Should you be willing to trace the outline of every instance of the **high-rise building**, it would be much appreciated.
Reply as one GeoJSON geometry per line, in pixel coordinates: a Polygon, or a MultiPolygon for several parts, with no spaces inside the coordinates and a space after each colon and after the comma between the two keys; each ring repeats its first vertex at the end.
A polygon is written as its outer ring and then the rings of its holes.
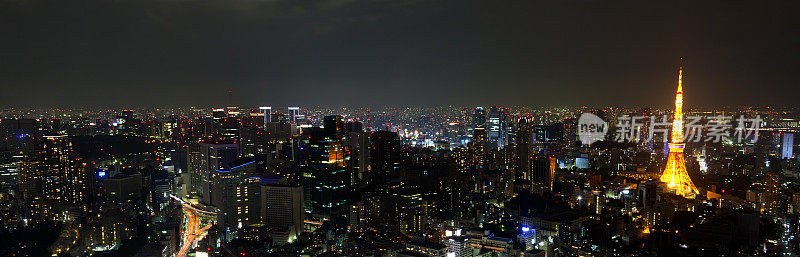
{"type": "Polygon", "coordinates": [[[370,152],[371,176],[374,183],[380,183],[385,182],[386,179],[397,175],[399,167],[400,138],[396,132],[384,131],[377,131],[372,134],[370,138],[371,143],[370,144],[370,152]]]}
{"type": "Polygon", "coordinates": [[[212,182],[210,186],[210,193],[207,198],[204,194],[204,199],[209,199],[208,202],[219,210],[220,217],[218,221],[226,238],[230,239],[230,232],[235,231],[239,228],[260,222],[259,215],[259,178],[254,176],[255,170],[255,161],[249,158],[242,158],[232,161],[221,169],[217,169],[211,174],[212,182]]]}
{"type": "Polygon", "coordinates": [[[296,239],[299,234],[303,231],[303,199],[303,187],[299,186],[277,185],[261,185],[261,218],[264,225],[274,229],[273,237],[273,241],[280,244],[285,243],[289,243],[296,239]]]}
{"type": "Polygon", "coordinates": [[[59,201],[64,200],[63,197],[64,192],[62,190],[68,182],[66,174],[71,171],[69,170],[74,168],[74,161],[69,154],[70,150],[64,137],[55,137],[50,140],[45,140],[45,145],[43,153],[39,156],[30,156],[36,159],[40,159],[39,165],[34,168],[40,182],[40,189],[39,193],[46,199],[59,201]]]}
{"type": "Polygon", "coordinates": [[[150,202],[154,209],[159,210],[167,205],[169,201],[169,195],[173,193],[172,187],[172,183],[169,172],[165,170],[155,170],[150,173],[150,202]]]}
{"type": "Polygon", "coordinates": [[[18,173],[17,184],[18,191],[22,199],[29,202],[41,197],[41,192],[40,190],[42,181],[39,175],[39,168],[41,160],[29,159],[27,160],[23,160],[16,163],[18,173]]]}
{"type": "Polygon", "coordinates": [[[688,174],[685,166],[684,153],[684,130],[682,106],[683,101],[682,84],[682,66],[679,71],[678,86],[676,95],[674,119],[672,126],[671,141],[669,144],[669,153],[666,167],[660,179],[663,182],[676,194],[689,198],[694,198],[699,192],[691,180],[688,174]]]}
{"type": "Polygon", "coordinates": [[[192,195],[202,195],[201,179],[202,155],[201,150],[202,144],[198,143],[194,143],[187,146],[186,150],[187,154],[186,162],[187,168],[187,172],[189,175],[189,182],[188,180],[189,188],[188,193],[192,195]]]}
{"type": "Polygon", "coordinates": [[[778,216],[784,215],[787,213],[788,203],[787,198],[781,193],[785,189],[784,182],[784,178],[782,174],[775,172],[767,172],[764,180],[763,208],[762,212],[768,214],[778,216]]]}
{"type": "Polygon", "coordinates": [[[46,173],[41,175],[50,182],[60,180],[54,184],[46,184],[48,194],[57,194],[61,193],[64,202],[72,204],[87,202],[92,196],[95,188],[95,176],[94,167],[79,158],[78,154],[74,149],[71,140],[66,136],[45,136],[46,163],[46,173]]]}
{"type": "Polygon", "coordinates": [[[571,147],[575,146],[578,137],[577,130],[577,120],[574,116],[566,119],[562,122],[563,126],[563,134],[562,132],[563,139],[562,139],[566,146],[571,147]]]}
{"type": "Polygon", "coordinates": [[[515,150],[517,151],[516,155],[517,161],[515,166],[515,179],[530,179],[528,176],[531,166],[531,161],[533,142],[533,136],[532,127],[526,118],[520,118],[516,126],[515,140],[516,146],[515,150]]]}
{"type": "Polygon", "coordinates": [[[344,132],[344,127],[338,116],[327,116],[326,121],[326,128],[320,128],[316,127],[304,129],[301,137],[300,166],[307,194],[310,198],[309,207],[316,214],[328,216],[335,212],[344,211],[347,198],[343,195],[349,190],[352,180],[352,172],[348,158],[349,147],[341,136],[344,132]]]}
{"type": "Polygon", "coordinates": [[[553,190],[553,185],[555,178],[555,171],[557,166],[557,162],[556,158],[550,157],[538,157],[531,160],[530,178],[531,182],[538,185],[546,188],[549,190],[553,190]]]}
{"type": "Polygon", "coordinates": [[[786,158],[791,159],[793,156],[793,149],[794,143],[793,134],[789,133],[785,133],[783,134],[782,147],[782,158],[786,158]]]}
{"type": "Polygon", "coordinates": [[[263,123],[265,128],[270,121],[271,123],[272,109],[271,107],[267,107],[263,106],[265,107],[259,107],[259,110],[263,117],[264,122],[263,123]]]}
{"type": "Polygon", "coordinates": [[[360,127],[359,130],[347,132],[346,141],[347,152],[349,153],[349,165],[352,169],[351,178],[351,185],[365,185],[369,183],[369,173],[370,155],[369,140],[370,142],[369,134],[360,130],[360,127]]]}
{"type": "Polygon", "coordinates": [[[473,110],[472,117],[472,122],[473,128],[485,128],[486,126],[486,112],[484,108],[482,107],[477,107],[473,110]]]}
{"type": "Polygon", "coordinates": [[[500,114],[497,107],[491,107],[488,113],[487,126],[487,132],[488,142],[491,147],[495,147],[495,146],[499,147],[500,129],[500,114]]]}
{"type": "Polygon", "coordinates": [[[488,160],[487,151],[486,146],[488,142],[486,128],[478,127],[473,130],[473,136],[471,144],[472,160],[473,168],[479,171],[487,170],[488,160]]]}
{"type": "Polygon", "coordinates": [[[131,203],[142,199],[142,175],[138,172],[119,174],[110,178],[106,178],[103,182],[103,187],[104,185],[106,199],[112,202],[119,203],[131,203]]]}
{"type": "Polygon", "coordinates": [[[488,116],[488,120],[487,124],[488,130],[488,139],[490,147],[495,147],[500,148],[505,147],[508,143],[508,128],[509,126],[508,121],[509,117],[509,113],[507,108],[495,107],[491,107],[488,116]]]}
{"type": "Polygon", "coordinates": [[[224,117],[226,118],[219,119],[216,124],[218,130],[216,131],[218,138],[222,139],[222,141],[238,143],[240,139],[241,124],[241,120],[237,117],[224,117]]]}
{"type": "Polygon", "coordinates": [[[323,126],[325,133],[329,136],[334,140],[339,140],[343,138],[345,130],[345,124],[340,115],[330,115],[324,117],[323,126]]]}
{"type": "Polygon", "coordinates": [[[17,181],[19,189],[23,199],[28,202],[41,202],[45,201],[58,204],[72,204],[86,202],[93,195],[94,187],[94,176],[93,167],[86,163],[81,161],[73,148],[69,137],[63,136],[45,136],[37,140],[36,148],[22,152],[22,158],[17,164],[18,177],[17,181]]]}
{"type": "Polygon", "coordinates": [[[238,143],[240,147],[240,155],[243,157],[254,157],[255,155],[264,153],[265,148],[269,145],[268,138],[265,132],[266,124],[262,125],[262,117],[251,114],[248,116],[244,116],[240,118],[238,143]]]}
{"type": "Polygon", "coordinates": [[[239,158],[239,148],[238,144],[201,143],[200,148],[200,186],[203,203],[207,204],[211,204],[211,191],[212,175],[221,170],[231,170],[230,163],[239,158]]]}
{"type": "Polygon", "coordinates": [[[294,123],[294,124],[298,123],[298,117],[300,114],[300,107],[288,107],[288,118],[290,123],[294,123]]]}
{"type": "Polygon", "coordinates": [[[366,214],[367,211],[363,202],[359,201],[349,206],[348,211],[348,231],[355,232],[363,232],[365,223],[367,219],[366,214]]]}

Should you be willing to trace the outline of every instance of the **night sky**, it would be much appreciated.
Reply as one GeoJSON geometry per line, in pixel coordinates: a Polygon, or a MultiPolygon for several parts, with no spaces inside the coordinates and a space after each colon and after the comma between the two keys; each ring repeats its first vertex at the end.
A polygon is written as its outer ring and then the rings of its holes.
{"type": "Polygon", "coordinates": [[[0,0],[0,107],[89,107],[206,106],[227,104],[227,90],[233,90],[233,101],[242,106],[375,105],[407,106],[412,105],[640,105],[669,106],[672,102],[680,56],[685,58],[685,106],[757,105],[800,106],[800,1],[585,1],[497,1],[335,0],[315,1],[293,0],[0,0]]]}

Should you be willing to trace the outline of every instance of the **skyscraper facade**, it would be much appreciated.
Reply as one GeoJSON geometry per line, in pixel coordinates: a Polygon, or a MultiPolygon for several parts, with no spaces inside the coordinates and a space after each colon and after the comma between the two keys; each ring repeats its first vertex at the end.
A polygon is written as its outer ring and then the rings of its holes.
{"type": "Polygon", "coordinates": [[[200,186],[203,202],[207,204],[211,204],[211,191],[212,175],[221,170],[229,170],[232,168],[228,165],[239,157],[239,144],[209,143],[204,143],[200,145],[200,186]]]}
{"type": "Polygon", "coordinates": [[[793,134],[789,133],[785,133],[783,134],[782,147],[782,158],[787,159],[789,159],[793,157],[793,148],[794,138],[793,134]]]}
{"type": "Polygon", "coordinates": [[[488,142],[486,129],[482,127],[476,127],[473,131],[473,138],[471,143],[472,161],[472,167],[477,170],[480,171],[487,169],[488,154],[486,149],[488,142]]]}
{"type": "Polygon", "coordinates": [[[370,157],[371,169],[371,174],[373,182],[377,183],[381,183],[390,177],[395,175],[399,168],[398,157],[401,145],[400,144],[400,138],[396,132],[384,131],[373,132],[370,139],[371,143],[370,157]]]}
{"type": "Polygon", "coordinates": [[[501,148],[507,145],[508,143],[509,112],[507,108],[495,107],[491,107],[488,116],[487,126],[488,128],[488,139],[489,143],[492,147],[501,148]]]}
{"type": "Polygon", "coordinates": [[[220,229],[227,238],[238,229],[256,223],[260,222],[259,213],[259,179],[255,176],[255,161],[249,158],[242,158],[230,162],[222,168],[214,171],[211,175],[211,181],[208,198],[204,194],[204,199],[209,199],[208,202],[219,210],[219,219],[220,229]]]}
{"type": "Polygon", "coordinates": [[[528,177],[531,166],[531,158],[533,143],[533,136],[532,127],[526,118],[520,118],[515,127],[516,131],[515,133],[516,153],[517,162],[515,166],[515,179],[530,179],[528,177]]]}
{"type": "Polygon", "coordinates": [[[272,240],[279,243],[285,243],[290,242],[295,239],[303,230],[303,188],[300,186],[276,185],[263,185],[261,188],[261,215],[263,224],[268,227],[280,232],[274,234],[273,238],[277,235],[282,235],[286,237],[272,240]]]}
{"type": "Polygon", "coordinates": [[[477,107],[473,110],[472,117],[472,127],[475,128],[485,128],[486,126],[486,110],[482,107],[477,107]]]}

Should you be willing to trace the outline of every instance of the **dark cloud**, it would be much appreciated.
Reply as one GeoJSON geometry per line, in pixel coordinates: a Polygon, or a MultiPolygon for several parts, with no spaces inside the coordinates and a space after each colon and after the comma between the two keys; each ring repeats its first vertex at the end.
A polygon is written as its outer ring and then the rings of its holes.
{"type": "Polygon", "coordinates": [[[799,80],[795,69],[800,63],[799,9],[795,1],[494,1],[442,1],[336,0],[314,1],[271,0],[14,0],[0,0],[0,84],[4,88],[0,101],[7,106],[77,105],[82,106],[210,105],[226,103],[226,91],[233,90],[235,101],[244,104],[300,105],[353,104],[429,105],[456,104],[606,105],[669,104],[678,57],[686,57],[686,98],[689,105],[794,105],[799,80]]]}

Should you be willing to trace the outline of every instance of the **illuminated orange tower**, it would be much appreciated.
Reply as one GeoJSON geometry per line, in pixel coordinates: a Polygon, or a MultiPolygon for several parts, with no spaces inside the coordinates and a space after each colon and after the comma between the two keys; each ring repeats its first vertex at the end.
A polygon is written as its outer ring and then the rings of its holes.
{"type": "Polygon", "coordinates": [[[694,198],[699,192],[689,177],[685,166],[684,153],[684,123],[682,109],[683,94],[682,91],[682,66],[679,70],[678,86],[676,95],[674,119],[672,125],[671,140],[669,144],[669,153],[666,167],[660,179],[663,182],[678,195],[688,198],[694,198]]]}

